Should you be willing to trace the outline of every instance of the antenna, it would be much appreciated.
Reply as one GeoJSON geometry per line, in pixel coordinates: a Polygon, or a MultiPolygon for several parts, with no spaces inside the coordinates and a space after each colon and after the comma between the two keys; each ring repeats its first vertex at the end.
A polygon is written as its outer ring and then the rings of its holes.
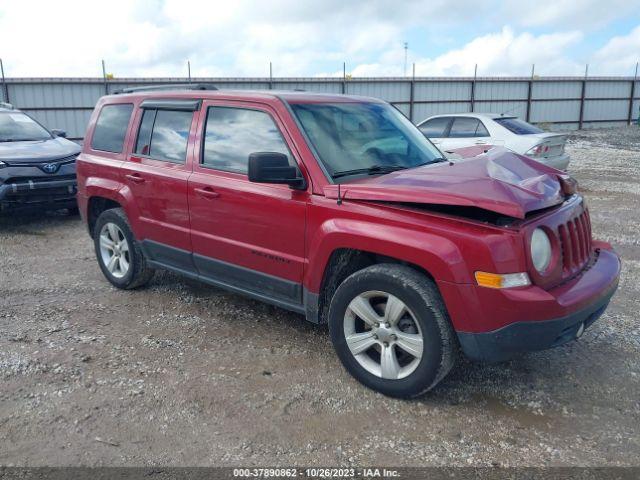
{"type": "Polygon", "coordinates": [[[404,42],[404,75],[406,78],[407,74],[407,65],[408,47],[408,42],[404,42]]]}

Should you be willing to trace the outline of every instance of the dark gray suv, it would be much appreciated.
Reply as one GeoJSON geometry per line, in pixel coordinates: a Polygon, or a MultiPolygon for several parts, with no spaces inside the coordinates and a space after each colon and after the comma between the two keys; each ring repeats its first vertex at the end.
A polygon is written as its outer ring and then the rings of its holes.
{"type": "Polygon", "coordinates": [[[26,114],[5,103],[0,103],[0,212],[28,209],[49,210],[66,208],[76,211],[76,169],[75,160],[81,149],[79,145],[64,138],[65,132],[54,130],[50,131],[26,114]]]}

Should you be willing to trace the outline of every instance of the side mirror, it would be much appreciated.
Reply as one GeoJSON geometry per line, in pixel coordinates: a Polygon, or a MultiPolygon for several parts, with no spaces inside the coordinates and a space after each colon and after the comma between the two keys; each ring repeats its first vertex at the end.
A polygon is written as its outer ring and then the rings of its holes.
{"type": "Polygon", "coordinates": [[[66,135],[66,131],[59,129],[52,129],[51,132],[54,136],[59,137],[66,138],[67,134],[66,135]]]}
{"type": "Polygon", "coordinates": [[[251,182],[262,183],[286,184],[295,189],[302,190],[306,188],[306,182],[299,169],[295,166],[291,166],[287,156],[281,153],[271,152],[257,152],[249,155],[248,172],[248,177],[251,182]]]}

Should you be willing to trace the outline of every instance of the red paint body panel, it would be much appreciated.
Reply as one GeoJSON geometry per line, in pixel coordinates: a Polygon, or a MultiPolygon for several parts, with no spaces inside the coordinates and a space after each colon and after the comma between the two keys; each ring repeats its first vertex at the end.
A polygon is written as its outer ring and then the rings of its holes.
{"type": "Polygon", "coordinates": [[[287,102],[352,102],[377,100],[340,96],[325,96],[302,93],[185,91],[142,93],[101,98],[92,117],[78,164],[79,202],[83,217],[87,219],[87,202],[93,197],[108,198],[123,205],[137,239],[147,239],[303,286],[307,292],[320,293],[327,263],[337,249],[355,249],[413,264],[429,273],[438,284],[455,329],[460,332],[489,332],[514,322],[545,320],[560,317],[598,300],[617,280],[620,268],[618,257],[605,245],[591,240],[588,214],[580,196],[570,196],[565,174],[499,148],[464,149],[461,156],[480,155],[451,165],[445,163],[345,182],[339,188],[327,178],[287,106],[287,102]],[[286,186],[250,183],[246,175],[209,169],[199,165],[204,122],[208,105],[237,105],[269,112],[293,154],[308,185],[305,191],[292,190],[286,186]],[[136,106],[145,98],[203,99],[203,105],[194,115],[185,165],[174,165],[132,155],[141,113],[137,107],[131,120],[123,154],[111,154],[91,150],[91,137],[100,108],[107,103],[132,103],[136,106]],[[555,235],[568,224],[582,232],[577,250],[588,263],[573,271],[562,262],[557,239],[551,266],[543,276],[534,270],[529,257],[529,238],[537,226],[555,235]],[[528,272],[532,280],[532,286],[500,290],[478,287],[473,278],[476,271],[500,273],[528,272]],[[429,210],[433,204],[480,208],[516,219],[507,227],[429,210]],[[142,184],[130,178],[131,174],[145,178],[142,184]]]}

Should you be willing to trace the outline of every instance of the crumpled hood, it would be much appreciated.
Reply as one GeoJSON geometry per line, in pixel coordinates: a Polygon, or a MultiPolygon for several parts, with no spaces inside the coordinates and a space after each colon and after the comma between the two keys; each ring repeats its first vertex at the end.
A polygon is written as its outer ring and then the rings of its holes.
{"type": "Polygon", "coordinates": [[[82,149],[79,145],[63,138],[57,137],[48,140],[7,142],[0,142],[0,161],[20,163],[39,162],[59,159],[79,153],[82,149]]]}
{"type": "MultiPolygon", "coordinates": [[[[483,154],[453,164],[441,163],[358,180],[340,185],[340,197],[344,199],[466,206],[476,207],[521,219],[529,212],[561,204],[573,186],[569,176],[560,171],[500,147],[496,147],[483,154]]],[[[338,199],[338,185],[329,185],[324,188],[325,196],[338,199]]]]}

